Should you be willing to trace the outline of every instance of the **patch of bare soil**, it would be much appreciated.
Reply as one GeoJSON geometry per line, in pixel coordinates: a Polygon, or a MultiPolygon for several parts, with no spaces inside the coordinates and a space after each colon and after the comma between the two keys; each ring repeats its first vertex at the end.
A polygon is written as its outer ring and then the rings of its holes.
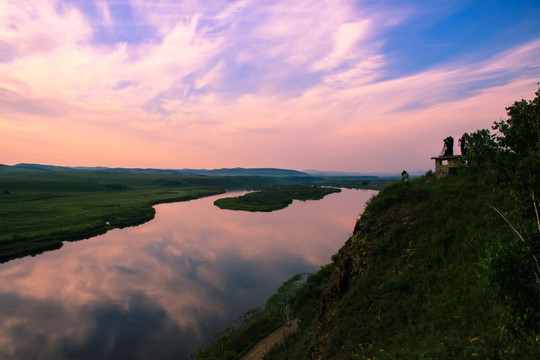
{"type": "Polygon", "coordinates": [[[281,327],[270,334],[262,340],[245,355],[242,358],[242,360],[262,360],[265,353],[269,351],[271,347],[277,344],[284,342],[287,337],[298,329],[298,319],[293,319],[281,327]]]}

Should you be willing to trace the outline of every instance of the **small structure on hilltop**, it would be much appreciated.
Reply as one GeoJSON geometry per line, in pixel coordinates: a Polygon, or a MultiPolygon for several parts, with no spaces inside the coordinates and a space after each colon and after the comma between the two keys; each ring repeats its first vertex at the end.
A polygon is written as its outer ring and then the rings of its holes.
{"type": "MultiPolygon", "coordinates": [[[[449,136],[442,141],[444,141],[444,145],[441,152],[439,156],[430,158],[435,160],[435,173],[438,177],[457,174],[457,170],[460,164],[461,160],[461,155],[453,155],[453,149],[454,141],[453,137],[449,136]]],[[[460,144],[463,150],[463,144],[464,138],[460,139],[460,144]]]]}

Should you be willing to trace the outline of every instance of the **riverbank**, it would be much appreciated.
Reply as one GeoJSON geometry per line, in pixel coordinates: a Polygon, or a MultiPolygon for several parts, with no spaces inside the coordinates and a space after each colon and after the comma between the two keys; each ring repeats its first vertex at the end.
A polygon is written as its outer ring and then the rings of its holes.
{"type": "Polygon", "coordinates": [[[298,319],[294,319],[287,322],[279,328],[263,339],[259,342],[245,355],[240,360],[263,360],[266,353],[273,347],[287,341],[288,337],[298,330],[298,319]]]}
{"type": "Polygon", "coordinates": [[[9,196],[3,196],[1,200],[2,210],[0,210],[2,233],[0,237],[0,263],[19,257],[38,254],[44,251],[59,249],[64,241],[75,241],[85,239],[102,234],[112,229],[140,225],[154,218],[155,212],[153,205],[171,202],[186,201],[202,197],[223,193],[222,189],[197,189],[164,191],[156,189],[146,189],[111,191],[78,190],[74,191],[59,190],[42,192],[38,190],[49,184],[37,181],[26,184],[30,187],[10,192],[9,196]]]}

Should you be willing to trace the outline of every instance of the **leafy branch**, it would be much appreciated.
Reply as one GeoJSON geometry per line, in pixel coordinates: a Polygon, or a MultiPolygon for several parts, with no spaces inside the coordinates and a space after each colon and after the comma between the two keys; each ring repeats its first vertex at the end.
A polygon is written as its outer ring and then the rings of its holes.
{"type": "MultiPolygon", "coordinates": [[[[539,290],[539,296],[540,294],[540,265],[538,259],[532,250],[527,243],[525,239],[522,235],[510,221],[501,210],[490,204],[485,204],[498,213],[501,217],[511,228],[517,235],[523,243],[531,255],[536,265],[536,269],[534,273],[536,281],[536,285],[539,290]]],[[[539,229],[540,227],[540,220],[539,222],[539,229]]],[[[536,209],[536,205],[535,203],[535,211],[536,209]]],[[[538,211],[537,213],[536,212],[538,218],[538,211]]]]}

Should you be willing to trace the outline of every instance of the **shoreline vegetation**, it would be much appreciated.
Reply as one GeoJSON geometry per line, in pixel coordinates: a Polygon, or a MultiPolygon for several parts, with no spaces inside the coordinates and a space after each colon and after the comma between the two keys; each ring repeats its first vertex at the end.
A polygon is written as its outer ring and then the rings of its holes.
{"type": "MultiPolygon", "coordinates": [[[[237,320],[228,328],[216,334],[209,345],[195,354],[195,359],[204,360],[233,359],[243,359],[256,345],[270,334],[284,325],[301,318],[306,326],[305,320],[309,318],[309,312],[317,312],[318,299],[322,294],[325,284],[329,280],[332,269],[332,265],[326,265],[314,274],[298,274],[283,283],[278,289],[266,302],[262,307],[250,310],[237,320]]],[[[289,337],[283,339],[286,344],[289,337]]],[[[295,336],[291,333],[290,337],[295,336]]]]}
{"type": "Polygon", "coordinates": [[[345,177],[341,178],[312,176],[298,172],[276,169],[235,169],[215,171],[207,171],[203,174],[188,174],[150,169],[110,169],[106,170],[78,169],[39,165],[24,164],[20,166],[0,166],[0,259],[0,263],[19,258],[61,248],[64,241],[78,241],[102,234],[112,229],[139,225],[151,220],[155,214],[154,204],[185,201],[223,193],[229,190],[258,190],[268,195],[264,201],[257,204],[259,208],[266,206],[264,202],[272,202],[276,193],[285,194],[280,188],[297,188],[292,196],[301,199],[315,199],[328,190],[320,190],[319,185],[377,189],[388,183],[387,179],[345,177]]]}

